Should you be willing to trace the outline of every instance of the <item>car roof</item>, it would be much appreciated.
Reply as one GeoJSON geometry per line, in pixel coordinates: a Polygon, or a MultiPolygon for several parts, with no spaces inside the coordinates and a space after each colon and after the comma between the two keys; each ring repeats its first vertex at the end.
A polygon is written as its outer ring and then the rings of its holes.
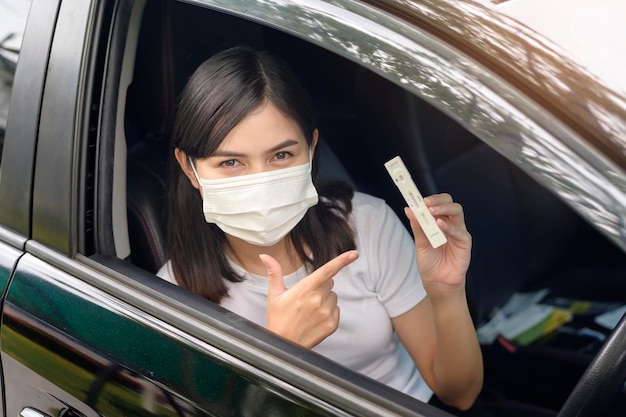
{"type": "Polygon", "coordinates": [[[562,48],[576,60],[588,68],[615,89],[626,95],[626,2],[619,0],[486,0],[494,4],[497,10],[523,23],[555,43],[562,48]]]}

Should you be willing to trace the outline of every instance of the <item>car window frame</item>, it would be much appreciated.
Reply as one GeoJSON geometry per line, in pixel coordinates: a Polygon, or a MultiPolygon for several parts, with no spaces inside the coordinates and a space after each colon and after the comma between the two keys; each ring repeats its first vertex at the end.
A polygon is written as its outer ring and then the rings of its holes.
{"type": "Polygon", "coordinates": [[[94,31],[89,27],[94,25],[95,8],[91,2],[83,2],[63,1],[59,10],[50,55],[50,61],[46,71],[46,83],[43,96],[37,147],[37,153],[33,186],[34,194],[32,205],[32,238],[71,257],[76,253],[78,244],[78,226],[82,217],[79,213],[81,199],[78,193],[81,170],[84,166],[79,161],[88,144],[81,141],[89,123],[84,117],[91,115],[84,101],[90,99],[84,92],[88,90],[90,62],[83,62],[85,57],[90,57],[93,44],[90,38],[94,31]],[[75,36],[80,32],[84,36],[75,36]]]}

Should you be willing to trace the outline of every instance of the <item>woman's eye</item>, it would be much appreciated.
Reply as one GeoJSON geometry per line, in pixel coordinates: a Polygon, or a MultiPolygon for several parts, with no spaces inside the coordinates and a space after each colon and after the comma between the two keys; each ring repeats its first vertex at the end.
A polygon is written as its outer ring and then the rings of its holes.
{"type": "Polygon", "coordinates": [[[283,160],[287,158],[292,155],[294,155],[290,152],[284,151],[280,152],[278,152],[275,156],[276,159],[279,160],[283,160]]]}
{"type": "Polygon", "coordinates": [[[231,160],[222,161],[220,165],[226,167],[234,167],[238,165],[238,161],[233,159],[231,160]]]}

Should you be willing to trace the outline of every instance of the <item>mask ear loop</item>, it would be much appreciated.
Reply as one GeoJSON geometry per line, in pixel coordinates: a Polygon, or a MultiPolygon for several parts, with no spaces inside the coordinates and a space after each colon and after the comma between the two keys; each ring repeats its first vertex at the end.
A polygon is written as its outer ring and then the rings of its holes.
{"type": "Polygon", "coordinates": [[[199,176],[196,170],[195,165],[192,161],[190,156],[189,158],[188,156],[188,160],[190,164],[198,182],[201,186],[202,182],[202,181],[199,176]]]}

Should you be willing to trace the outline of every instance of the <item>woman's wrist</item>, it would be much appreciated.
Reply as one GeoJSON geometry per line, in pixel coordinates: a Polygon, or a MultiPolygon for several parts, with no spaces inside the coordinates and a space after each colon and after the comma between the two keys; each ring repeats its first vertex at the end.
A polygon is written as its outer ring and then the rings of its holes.
{"type": "Polygon", "coordinates": [[[466,296],[465,279],[454,280],[461,283],[459,284],[449,284],[437,281],[424,281],[424,287],[432,303],[441,303],[446,304],[451,302],[455,303],[459,301],[466,302],[466,296]]]}

